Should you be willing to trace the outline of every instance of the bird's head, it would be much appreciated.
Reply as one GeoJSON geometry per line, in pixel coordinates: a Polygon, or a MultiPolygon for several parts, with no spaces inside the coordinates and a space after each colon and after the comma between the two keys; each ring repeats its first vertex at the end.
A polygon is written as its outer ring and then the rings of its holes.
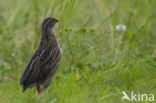
{"type": "Polygon", "coordinates": [[[54,18],[50,17],[45,19],[44,19],[42,23],[42,29],[41,27],[42,31],[46,31],[44,30],[48,31],[46,30],[52,30],[57,22],[58,22],[58,20],[54,18]]]}

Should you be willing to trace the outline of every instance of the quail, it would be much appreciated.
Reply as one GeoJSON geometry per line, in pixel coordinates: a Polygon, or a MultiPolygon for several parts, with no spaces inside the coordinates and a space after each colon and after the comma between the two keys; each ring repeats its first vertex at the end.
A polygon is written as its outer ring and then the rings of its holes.
{"type": "Polygon", "coordinates": [[[39,95],[50,85],[55,74],[57,70],[61,60],[61,50],[59,44],[59,43],[54,32],[54,28],[55,24],[59,21],[57,19],[50,17],[45,19],[44,19],[41,26],[41,31],[42,35],[41,40],[39,46],[32,57],[31,58],[22,75],[20,81],[20,85],[23,86],[23,93],[27,88],[31,88],[36,87],[39,95]]]}

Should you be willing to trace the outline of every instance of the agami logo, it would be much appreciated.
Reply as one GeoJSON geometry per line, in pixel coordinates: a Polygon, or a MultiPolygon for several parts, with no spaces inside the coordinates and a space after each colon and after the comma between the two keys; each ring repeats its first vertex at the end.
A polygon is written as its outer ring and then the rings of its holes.
{"type": "Polygon", "coordinates": [[[123,95],[122,100],[125,99],[131,101],[154,101],[154,94],[144,94],[146,93],[143,94],[139,92],[137,93],[133,93],[135,92],[131,91],[131,95],[129,97],[128,94],[124,91],[123,90],[123,95]]]}

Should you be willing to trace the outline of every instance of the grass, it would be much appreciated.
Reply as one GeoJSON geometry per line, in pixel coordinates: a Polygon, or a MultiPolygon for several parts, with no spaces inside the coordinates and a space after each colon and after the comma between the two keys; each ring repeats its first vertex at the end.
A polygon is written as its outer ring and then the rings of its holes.
{"type": "Polygon", "coordinates": [[[122,90],[129,94],[131,91],[156,95],[156,39],[155,30],[156,22],[155,8],[156,1],[154,0],[113,0],[35,0],[31,1],[23,0],[0,0],[0,51],[0,103],[131,103],[127,100],[121,100],[122,94],[122,90]],[[39,98],[35,88],[28,90],[24,93],[22,93],[22,88],[19,84],[20,77],[30,58],[33,54],[36,48],[38,47],[41,36],[40,26],[43,19],[50,16],[57,18],[61,21],[56,25],[55,30],[63,52],[63,57],[58,71],[50,87],[43,93],[42,98],[39,98]],[[117,31],[114,27],[118,24],[124,24],[128,27],[126,31],[117,31]]]}

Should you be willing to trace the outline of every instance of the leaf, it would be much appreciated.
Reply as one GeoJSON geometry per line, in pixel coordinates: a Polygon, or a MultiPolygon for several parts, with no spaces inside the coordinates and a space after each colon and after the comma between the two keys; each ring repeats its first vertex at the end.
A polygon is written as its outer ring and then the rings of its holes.
{"type": "Polygon", "coordinates": [[[130,48],[134,48],[136,46],[136,42],[134,41],[130,43],[130,48]]]}
{"type": "Polygon", "coordinates": [[[131,40],[133,36],[133,34],[130,30],[128,33],[128,38],[131,40]]]}
{"type": "Polygon", "coordinates": [[[27,64],[23,64],[23,65],[10,69],[3,70],[0,74],[4,75],[10,72],[12,72],[25,67],[26,65],[27,64]]]}

